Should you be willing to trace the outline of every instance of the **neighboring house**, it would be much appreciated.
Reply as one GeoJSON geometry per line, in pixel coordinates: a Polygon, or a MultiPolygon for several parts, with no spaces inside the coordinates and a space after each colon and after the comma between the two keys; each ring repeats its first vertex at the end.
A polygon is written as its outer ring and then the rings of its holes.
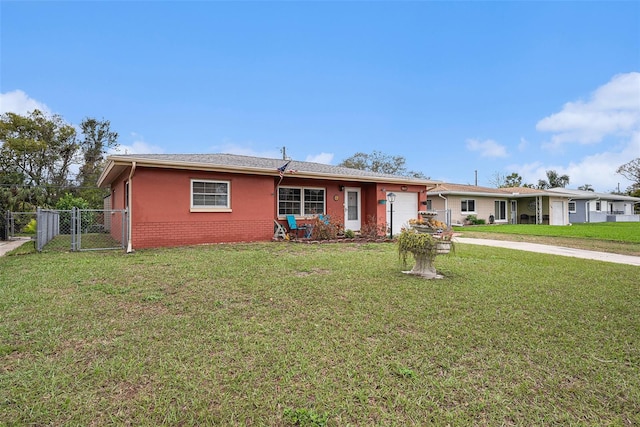
{"type": "Polygon", "coordinates": [[[457,184],[443,183],[428,191],[427,209],[436,210],[450,210],[451,224],[464,225],[468,216],[472,215],[489,223],[504,224],[538,224],[565,225],[569,223],[568,209],[570,196],[526,187],[494,188],[457,184]]]}
{"type": "Polygon", "coordinates": [[[274,233],[274,219],[286,227],[286,215],[293,214],[299,223],[310,222],[319,214],[327,215],[344,224],[345,229],[357,231],[367,222],[388,226],[389,204],[385,203],[388,193],[392,192],[397,195],[393,207],[393,230],[397,233],[408,219],[417,217],[417,212],[426,202],[426,192],[435,186],[435,181],[377,173],[316,163],[225,154],[109,155],[104,171],[98,181],[98,186],[111,188],[109,204],[114,209],[128,209],[128,249],[210,243],[272,240],[274,233]]]}
{"type": "Polygon", "coordinates": [[[572,190],[564,188],[554,188],[547,191],[554,193],[568,195],[570,198],[568,205],[569,219],[571,223],[622,222],[633,222],[640,221],[640,215],[634,213],[634,204],[640,204],[640,198],[628,196],[579,190],[572,190]]]}

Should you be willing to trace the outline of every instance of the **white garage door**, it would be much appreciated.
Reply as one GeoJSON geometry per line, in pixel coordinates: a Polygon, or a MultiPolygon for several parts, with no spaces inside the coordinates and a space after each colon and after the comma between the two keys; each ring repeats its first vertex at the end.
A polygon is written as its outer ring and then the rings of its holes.
{"type": "MultiPolygon", "coordinates": [[[[393,204],[393,225],[392,229],[394,235],[400,233],[401,228],[407,226],[409,219],[417,218],[418,206],[418,193],[398,192],[393,192],[396,196],[395,201],[393,204]]],[[[387,217],[386,222],[390,224],[391,215],[390,211],[391,205],[388,201],[386,207],[386,213],[387,217]]]]}

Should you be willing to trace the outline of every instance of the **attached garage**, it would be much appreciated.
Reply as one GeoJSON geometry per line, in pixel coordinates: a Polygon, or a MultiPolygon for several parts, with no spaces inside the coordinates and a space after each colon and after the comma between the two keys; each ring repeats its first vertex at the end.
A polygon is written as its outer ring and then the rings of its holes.
{"type": "MultiPolygon", "coordinates": [[[[394,236],[400,232],[401,228],[407,226],[410,219],[414,219],[418,217],[418,193],[412,192],[393,192],[395,195],[395,200],[393,204],[393,221],[392,228],[394,236]]],[[[386,215],[388,225],[391,221],[391,204],[387,201],[386,215]]]]}

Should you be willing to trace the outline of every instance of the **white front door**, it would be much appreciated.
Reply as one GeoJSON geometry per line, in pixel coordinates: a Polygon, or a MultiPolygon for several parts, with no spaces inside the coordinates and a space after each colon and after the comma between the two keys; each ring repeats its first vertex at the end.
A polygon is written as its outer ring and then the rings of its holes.
{"type": "Polygon", "coordinates": [[[344,226],[345,230],[359,231],[361,227],[361,195],[360,188],[347,188],[345,190],[345,201],[344,212],[345,210],[344,226]]]}
{"type": "Polygon", "coordinates": [[[552,221],[551,225],[564,225],[564,203],[560,201],[553,201],[552,204],[553,213],[552,214],[552,221]]]}
{"type": "Polygon", "coordinates": [[[513,200],[511,202],[511,224],[517,224],[517,201],[513,200]]]}

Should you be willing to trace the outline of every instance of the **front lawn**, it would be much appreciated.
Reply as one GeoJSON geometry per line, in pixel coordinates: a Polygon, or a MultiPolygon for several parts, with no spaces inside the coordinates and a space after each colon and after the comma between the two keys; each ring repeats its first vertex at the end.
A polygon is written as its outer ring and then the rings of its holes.
{"type": "Polygon", "coordinates": [[[445,279],[430,281],[402,274],[394,244],[317,244],[267,243],[207,246],[141,251],[128,255],[121,252],[45,253],[0,257],[0,425],[298,425],[439,425],[639,425],[640,421],[640,326],[638,267],[470,245],[457,245],[455,256],[437,257],[436,266],[445,279]]]}
{"type": "Polygon", "coordinates": [[[455,227],[456,231],[486,232],[508,234],[534,236],[565,237],[584,239],[596,239],[600,240],[640,244],[640,222],[606,222],[604,223],[574,224],[570,226],[559,226],[528,224],[515,224],[493,225],[477,226],[455,227]]]}
{"type": "Polygon", "coordinates": [[[456,232],[465,237],[515,241],[523,241],[582,249],[636,256],[640,256],[640,223],[600,223],[596,224],[578,224],[570,226],[526,225],[499,225],[454,227],[456,232]]]}

